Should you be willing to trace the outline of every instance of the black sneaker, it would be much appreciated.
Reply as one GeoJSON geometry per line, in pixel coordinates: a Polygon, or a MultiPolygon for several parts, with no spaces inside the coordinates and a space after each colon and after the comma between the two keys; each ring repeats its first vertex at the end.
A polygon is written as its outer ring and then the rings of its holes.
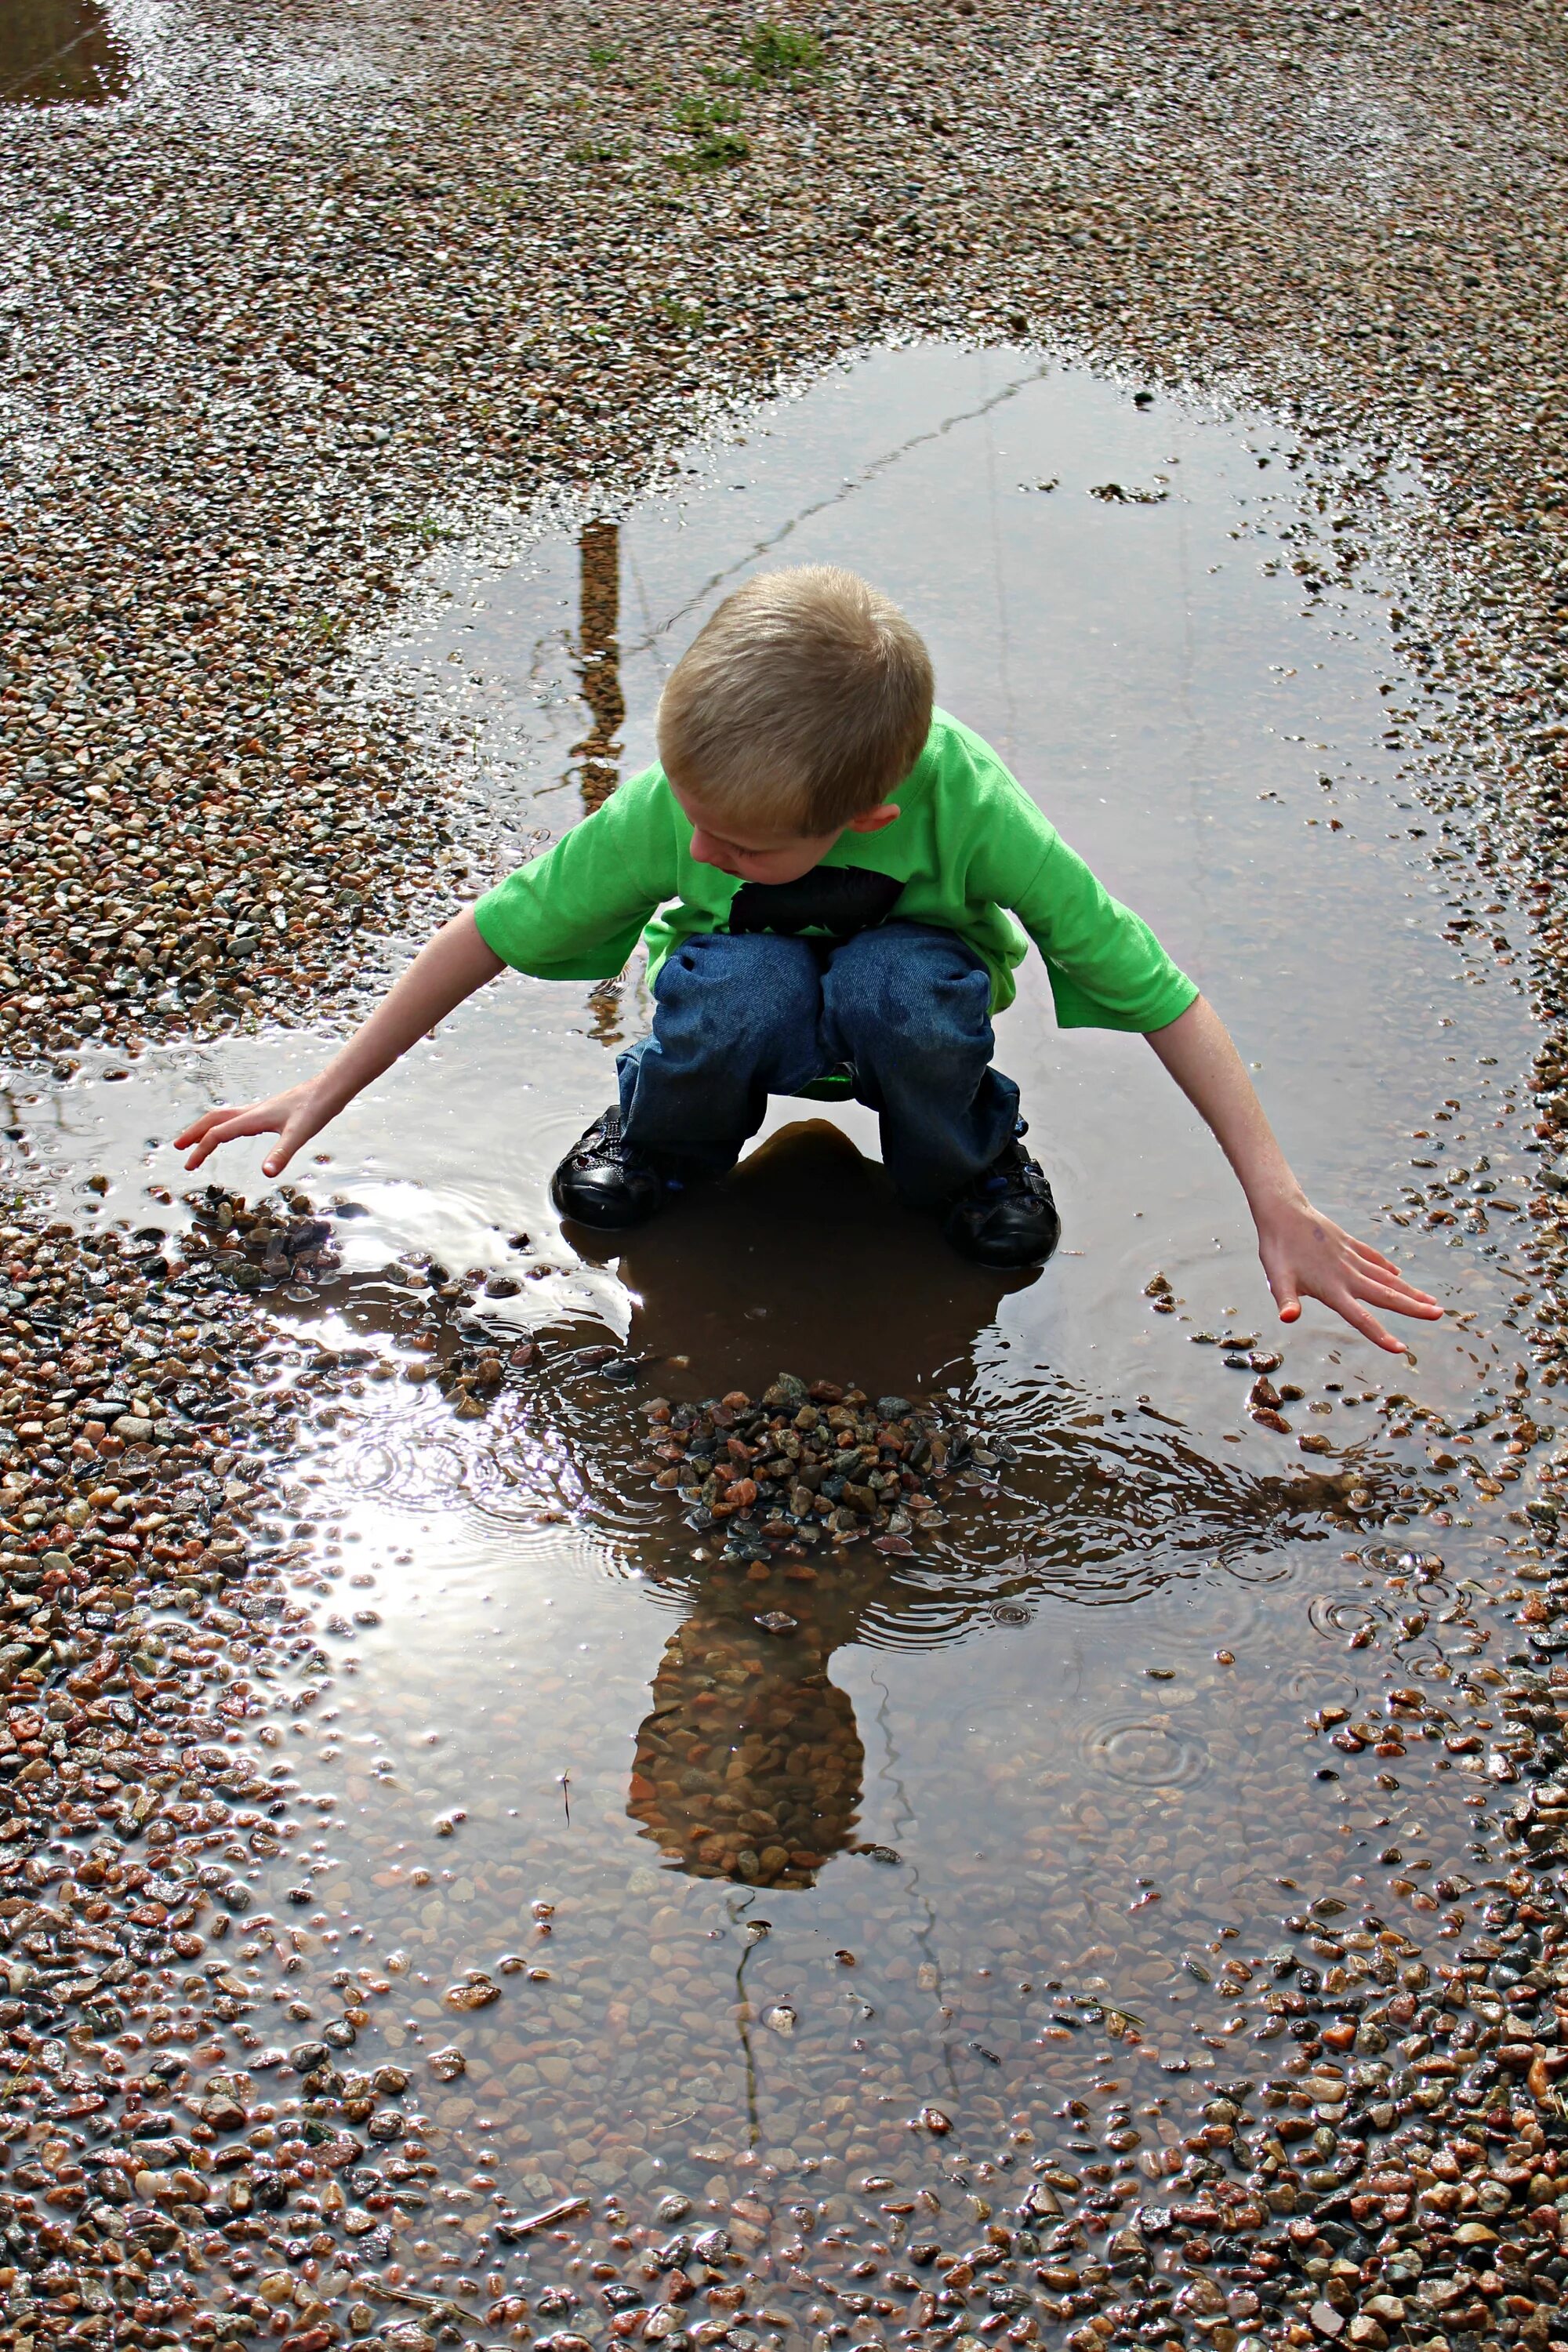
{"type": "Polygon", "coordinates": [[[985,1171],[956,1192],[943,1213],[942,1229],[950,1244],[967,1258],[997,1268],[1016,1268],[1043,1265],[1056,1250],[1060,1234],[1060,1222],[1049,1184],[1038,1164],[1013,1139],[985,1171]]]}
{"type": "Polygon", "coordinates": [[[668,1182],[647,1158],[624,1140],[620,1108],[612,1106],[584,1133],[554,1171],[550,1188],[552,1201],[563,1216],[599,1229],[628,1228],[647,1222],[664,1205],[668,1193],[681,1189],[678,1183],[668,1182]]]}

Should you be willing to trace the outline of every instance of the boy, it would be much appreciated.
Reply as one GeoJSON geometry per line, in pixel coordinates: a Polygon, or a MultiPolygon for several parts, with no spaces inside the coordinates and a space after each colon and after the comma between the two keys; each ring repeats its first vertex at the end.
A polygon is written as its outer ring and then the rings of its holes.
{"type": "Polygon", "coordinates": [[[935,1210],[953,1247],[995,1267],[1043,1265],[1060,1233],[1048,1182],[1021,1145],[1017,1087],[992,1066],[992,1013],[1011,1003],[1028,933],[1046,959],[1059,1024],[1139,1030],[1213,1130],[1245,1190],[1281,1320],[1295,1321],[1302,1295],[1317,1297],[1382,1348],[1403,1351],[1374,1310],[1435,1319],[1442,1310],[1391,1264],[1313,1210],[1290,1172],[1224,1025],[1138,918],[1110,897],[979,738],[933,708],[930,656],[904,614],[851,573],[818,566],[754,577],[718,608],[671,675],[658,712],[658,763],[437,933],[370,1018],[316,1077],[262,1103],[206,1112],[175,1139],[195,1169],[220,1141],[276,1129],[268,1176],[422,1035],[507,965],[542,977],[591,979],[617,973],[645,935],[656,1010],[651,1035],[619,1058],[620,1100],[591,1127],[555,1172],[551,1193],[563,1214],[603,1229],[639,1224],[681,1186],[730,1167],[762,1120],[769,1093],[849,1093],[879,1112],[884,1162],[901,1194],[935,1210]]]}

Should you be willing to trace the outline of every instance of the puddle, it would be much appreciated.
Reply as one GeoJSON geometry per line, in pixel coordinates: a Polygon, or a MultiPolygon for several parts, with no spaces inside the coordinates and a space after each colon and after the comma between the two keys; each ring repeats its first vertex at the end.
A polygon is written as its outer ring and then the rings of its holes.
{"type": "Polygon", "coordinates": [[[110,10],[94,0],[9,0],[0,17],[0,104],[100,103],[127,88],[129,70],[127,57],[114,32],[110,10]]]}
{"type": "MultiPolygon", "coordinates": [[[[1034,965],[998,1034],[1066,1217],[1064,1252],[1038,1281],[1001,1280],[960,1264],[885,1191],[868,1118],[775,1103],[762,1141],[723,1188],[592,1259],[559,1234],[544,1195],[554,1160],[612,1094],[614,1050],[645,1018],[641,989],[500,982],[340,1122],[298,1181],[347,1208],[323,1265],[264,1277],[255,1313],[286,1361],[331,1366],[333,1396],[296,1469],[258,1496],[257,1538],[321,1611],[339,1675],[289,1740],[337,1813],[285,1863],[299,1883],[289,1981],[310,2016],[351,1987],[363,2057],[414,2061],[434,2140],[480,2167],[476,2189],[397,2237],[412,2272],[479,2260],[489,2185],[520,2202],[679,2190],[726,2212],[749,2186],[823,2206],[845,2234],[810,2262],[838,2279],[893,2189],[1000,2196],[1008,2168],[1094,2155],[1066,2100],[1143,2098],[1096,2180],[1112,2205],[1180,2164],[1179,2077],[1271,2073],[1318,2044],[1310,2015],[1248,2021],[1234,2005],[1305,1888],[1381,1927],[1479,1865],[1479,1764],[1415,1745],[1395,1777],[1370,1752],[1389,1679],[1420,1678],[1451,1709],[1488,1703],[1486,1601],[1521,1471],[1501,1454],[1471,1478],[1439,1470],[1403,1394],[1440,1414],[1514,1397],[1513,1258],[1531,1166],[1513,1083],[1532,1034],[1506,968],[1466,964],[1441,929],[1455,899],[1403,765],[1440,733],[1390,660],[1390,584],[1331,570],[1313,525],[1348,495],[1279,428],[1226,423],[1016,353],[879,352],[691,460],[668,495],[497,562],[458,556],[420,625],[367,656],[367,693],[413,693],[499,832],[559,831],[647,757],[658,684],[706,610],[752,568],[828,558],[864,571],[905,604],[932,641],[942,701],[994,740],[1072,843],[1149,919],[1226,1015],[1313,1196],[1394,1253],[1456,1315],[1394,1367],[1319,1314],[1280,1336],[1218,1158],[1138,1039],[1056,1034],[1034,965]],[[969,1461],[909,1553],[824,1545],[733,1558],[663,1489],[645,1405],[761,1391],[782,1370],[905,1400],[969,1432],[969,1461]],[[469,1418],[405,1368],[539,1345],[469,1418]],[[1248,1352],[1282,1352],[1294,1431],[1331,1441],[1311,1455],[1246,1418],[1248,1352]],[[454,2021],[441,1989],[470,1968],[498,1972],[502,1997],[454,2021]],[[1331,1753],[1305,1724],[1321,1708],[1369,1732],[1331,1753]]],[[[170,1135],[201,1104],[270,1089],[311,1066],[321,1041],[294,1033],[147,1053],[15,1103],[16,1149],[75,1215],[188,1228],[170,1135]]],[[[796,2324],[821,2291],[784,2253],[757,2325],[796,2324]]],[[[167,1301],[141,1316],[149,1361],[192,1307],[167,1301]]],[[[586,2297],[542,2243],[523,2281],[586,2297]]],[[[210,1171],[254,1195],[260,1151],[237,1150],[210,1171]]],[[[897,2276],[861,2298],[874,2322],[907,2310],[897,2276]]],[[[1370,495],[1384,521],[1419,486],[1389,473],[1370,495]]]]}

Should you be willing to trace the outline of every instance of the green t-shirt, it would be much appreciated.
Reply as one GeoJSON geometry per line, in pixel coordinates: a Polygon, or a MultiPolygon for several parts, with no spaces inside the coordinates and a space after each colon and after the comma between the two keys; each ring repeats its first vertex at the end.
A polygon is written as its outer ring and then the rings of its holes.
{"type": "Polygon", "coordinates": [[[939,710],[921,756],[894,795],[900,815],[878,833],[843,832],[818,866],[796,884],[759,887],[691,858],[691,829],[658,764],[633,778],[553,846],[480,898],[474,913],[482,939],[508,965],[542,979],[595,979],[617,974],[646,936],[651,976],[683,939],[700,932],[776,930],[833,940],[890,919],[929,924],[961,934],[990,969],[994,1011],[1014,1001],[1014,973],[1032,938],[1047,963],[1058,1024],[1131,1031],[1159,1030],[1178,1017],[1199,993],[1138,917],[1110,897],[980,737],[939,710]]]}

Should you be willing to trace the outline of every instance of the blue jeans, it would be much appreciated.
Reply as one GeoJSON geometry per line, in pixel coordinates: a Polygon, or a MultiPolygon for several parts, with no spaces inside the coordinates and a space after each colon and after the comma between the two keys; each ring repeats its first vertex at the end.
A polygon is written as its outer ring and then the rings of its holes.
{"type": "Polygon", "coordinates": [[[990,977],[981,959],[952,931],[917,923],[893,922],[862,931],[844,943],[764,933],[694,935],[668,956],[655,982],[653,1032],[618,1059],[621,1104],[626,1138],[674,1176],[718,1173],[730,1166],[763,1121],[769,1094],[792,1094],[842,1064],[851,1068],[855,1098],[879,1113],[883,1161],[900,1195],[918,1205],[938,1203],[989,1165],[1016,1131],[1019,1089],[991,1066],[990,977]]]}

